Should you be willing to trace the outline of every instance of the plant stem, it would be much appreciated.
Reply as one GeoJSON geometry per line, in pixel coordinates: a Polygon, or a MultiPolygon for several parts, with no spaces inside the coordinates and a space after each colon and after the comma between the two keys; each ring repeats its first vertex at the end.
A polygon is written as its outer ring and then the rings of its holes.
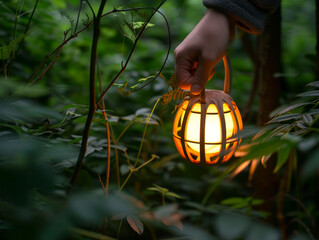
{"type": "MultiPolygon", "coordinates": [[[[111,152],[111,148],[110,133],[109,124],[107,120],[106,110],[104,101],[103,100],[101,106],[102,104],[103,115],[105,122],[106,131],[107,135],[107,143],[108,141],[107,150],[107,164],[106,175],[105,192],[107,196],[108,194],[109,183],[110,173],[110,166],[111,158],[110,160],[111,152]]],[[[102,83],[98,58],[97,60],[97,67],[99,83],[100,89],[101,94],[103,90],[102,86],[102,83]]]]}
{"type": "Polygon", "coordinates": [[[94,25],[92,45],[91,51],[90,72],[90,104],[89,111],[84,130],[82,139],[81,146],[77,162],[71,180],[70,184],[70,188],[68,189],[68,193],[71,191],[75,183],[80,169],[86,154],[88,138],[91,125],[95,113],[97,108],[95,92],[95,79],[96,69],[97,55],[97,51],[98,41],[100,33],[100,22],[104,7],[106,3],[106,0],[102,0],[97,15],[94,19],[94,25]]]}
{"type": "Polygon", "coordinates": [[[124,187],[130,178],[132,174],[134,171],[131,170],[129,174],[123,183],[119,191],[121,191],[124,187]]]}
{"type": "Polygon", "coordinates": [[[75,34],[77,30],[77,29],[80,16],[82,8],[82,0],[80,0],[80,4],[77,17],[75,26],[74,31],[75,34]]]}
{"type": "Polygon", "coordinates": [[[140,145],[138,154],[134,164],[134,168],[136,167],[138,159],[139,159],[142,149],[144,141],[147,128],[149,121],[151,118],[157,105],[161,99],[162,98],[159,98],[154,105],[154,106],[151,112],[146,121],[146,122],[142,138],[142,140],[140,145]]]}
{"type": "Polygon", "coordinates": [[[165,193],[166,192],[162,191],[162,205],[165,206],[165,193]]]}
{"type": "Polygon", "coordinates": [[[129,127],[133,125],[134,121],[134,120],[130,122],[124,129],[121,133],[116,140],[118,142],[124,134],[128,129],[129,127]]]}

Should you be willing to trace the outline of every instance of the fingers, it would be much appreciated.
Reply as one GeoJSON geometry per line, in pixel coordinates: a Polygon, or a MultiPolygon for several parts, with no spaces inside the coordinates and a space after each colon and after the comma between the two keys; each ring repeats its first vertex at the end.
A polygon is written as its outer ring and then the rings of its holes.
{"type": "Polygon", "coordinates": [[[195,61],[190,57],[186,54],[181,51],[178,50],[178,47],[175,51],[175,69],[176,79],[179,87],[184,90],[190,90],[193,77],[195,71],[194,69],[194,65],[195,61]]]}
{"type": "Polygon", "coordinates": [[[177,48],[175,51],[175,69],[176,79],[180,88],[184,90],[189,90],[195,95],[199,94],[204,89],[207,82],[213,75],[214,71],[215,62],[204,57],[197,53],[194,58],[189,54],[184,52],[177,48]],[[199,60],[196,59],[199,58],[199,60]]]}
{"type": "Polygon", "coordinates": [[[208,60],[204,60],[202,57],[199,61],[198,66],[195,72],[192,80],[191,89],[190,89],[192,94],[197,95],[205,88],[207,82],[211,77],[213,75],[214,69],[214,62],[208,60]]]}

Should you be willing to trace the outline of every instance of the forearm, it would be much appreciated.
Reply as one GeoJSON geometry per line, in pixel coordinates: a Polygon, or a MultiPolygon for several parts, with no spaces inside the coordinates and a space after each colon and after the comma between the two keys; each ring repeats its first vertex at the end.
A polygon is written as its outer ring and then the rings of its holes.
{"type": "Polygon", "coordinates": [[[218,9],[218,10],[222,11],[231,17],[235,22],[236,26],[246,31],[254,34],[258,34],[263,30],[264,24],[265,19],[268,14],[276,9],[280,5],[281,0],[203,0],[203,3],[206,7],[218,9]]]}

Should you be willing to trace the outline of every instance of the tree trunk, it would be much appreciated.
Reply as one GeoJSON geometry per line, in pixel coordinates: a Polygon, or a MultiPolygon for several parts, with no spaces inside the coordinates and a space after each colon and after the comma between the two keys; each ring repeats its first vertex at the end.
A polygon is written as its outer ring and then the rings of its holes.
{"type": "MultiPolygon", "coordinates": [[[[278,8],[276,12],[268,16],[263,33],[258,38],[257,71],[259,82],[259,88],[258,92],[259,96],[259,102],[258,125],[262,126],[269,121],[269,116],[271,112],[279,106],[280,88],[280,78],[275,77],[275,74],[281,72],[281,8],[278,8]]],[[[275,200],[279,184],[279,176],[272,173],[276,164],[276,156],[272,156],[267,162],[267,166],[266,168],[260,163],[256,169],[252,182],[254,193],[254,198],[262,199],[264,203],[258,206],[256,210],[265,211],[271,213],[267,220],[271,223],[276,223],[275,204],[275,200]]]]}
{"type": "Polygon", "coordinates": [[[259,37],[258,42],[258,49],[259,67],[258,71],[259,79],[259,102],[258,125],[262,126],[269,121],[269,116],[271,112],[279,106],[280,88],[280,78],[275,77],[275,73],[279,73],[282,71],[281,62],[281,9],[279,8],[278,10],[267,18],[265,28],[263,32],[259,37]]]}

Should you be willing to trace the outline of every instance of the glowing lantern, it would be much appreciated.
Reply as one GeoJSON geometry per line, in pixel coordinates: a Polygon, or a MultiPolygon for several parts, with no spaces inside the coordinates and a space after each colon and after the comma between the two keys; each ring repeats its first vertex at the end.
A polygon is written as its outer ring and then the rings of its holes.
{"type": "Polygon", "coordinates": [[[203,90],[200,95],[191,97],[186,97],[177,111],[174,122],[173,129],[173,136],[176,147],[180,154],[186,159],[193,163],[204,165],[220,164],[229,160],[234,153],[241,139],[238,135],[243,127],[241,116],[237,106],[230,96],[228,95],[230,87],[230,81],[229,60],[225,57],[223,57],[225,69],[225,76],[224,91],[214,90],[203,90]]]}

